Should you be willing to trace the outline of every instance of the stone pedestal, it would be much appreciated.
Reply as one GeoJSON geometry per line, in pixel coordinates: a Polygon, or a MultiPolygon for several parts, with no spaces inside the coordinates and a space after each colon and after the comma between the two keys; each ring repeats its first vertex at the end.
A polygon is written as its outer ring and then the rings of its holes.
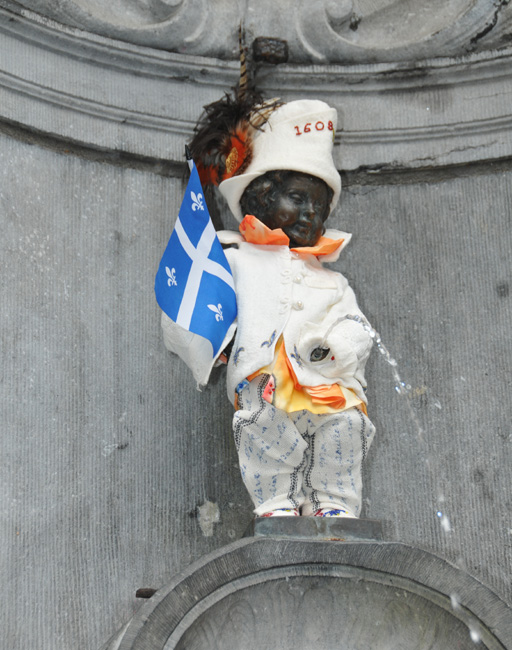
{"type": "Polygon", "coordinates": [[[245,536],[264,537],[271,536],[296,540],[300,539],[342,541],[371,540],[377,541],[384,539],[381,521],[372,520],[341,518],[303,517],[256,517],[251,523],[245,536]]]}
{"type": "MultiPolygon", "coordinates": [[[[232,650],[256,650],[273,647],[285,650],[330,649],[336,647],[375,650],[444,650],[448,648],[501,650],[512,647],[512,610],[491,591],[465,573],[432,554],[404,544],[368,540],[348,542],[290,538],[283,531],[283,521],[267,521],[267,534],[275,527],[278,536],[265,535],[241,540],[201,559],[154,595],[136,614],[130,623],[103,650],[232,650]]],[[[302,520],[295,533],[307,537],[308,521],[302,520]]]]}

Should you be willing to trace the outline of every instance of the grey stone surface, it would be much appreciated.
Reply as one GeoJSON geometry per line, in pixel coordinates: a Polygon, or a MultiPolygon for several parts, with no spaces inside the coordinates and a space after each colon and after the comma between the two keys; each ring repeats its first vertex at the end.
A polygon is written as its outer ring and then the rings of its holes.
{"type": "Polygon", "coordinates": [[[237,58],[237,26],[242,20],[251,39],[261,36],[276,37],[288,40],[291,61],[295,63],[356,63],[376,61],[395,61],[465,54],[476,49],[489,49],[505,45],[512,12],[507,0],[383,0],[379,2],[372,0],[304,0],[279,2],[279,12],[273,0],[168,0],[149,2],[145,0],[114,0],[106,4],[100,0],[22,0],[13,4],[30,9],[68,25],[141,45],[190,54],[228,58],[237,58]]]}
{"type": "Polygon", "coordinates": [[[98,648],[133,612],[137,587],[159,586],[177,571],[216,546],[241,536],[248,523],[248,504],[237,477],[229,432],[230,415],[219,386],[201,396],[186,372],[162,348],[158,313],[153,296],[154,274],[180,200],[181,182],[170,179],[57,154],[1,137],[2,302],[0,407],[2,436],[1,511],[2,582],[9,594],[1,608],[2,647],[12,650],[29,647],[49,650],[98,648]],[[208,512],[221,512],[221,524],[208,524],[208,512]]]}
{"type": "MultiPolygon", "coordinates": [[[[199,394],[185,368],[163,350],[153,289],[153,276],[182,196],[181,181],[52,152],[0,135],[0,178],[2,238],[2,378],[0,392],[2,438],[1,511],[1,579],[6,593],[0,615],[4,643],[11,650],[33,647],[43,650],[97,649],[129,620],[140,604],[134,594],[139,587],[162,587],[194,560],[241,537],[251,521],[250,505],[239,476],[230,429],[231,411],[220,372],[208,390],[199,394]]],[[[509,380],[511,372],[510,321],[512,171],[486,172],[455,178],[444,172],[435,180],[397,185],[345,184],[341,206],[330,223],[354,233],[354,238],[336,267],[348,276],[363,309],[398,363],[399,374],[413,387],[409,397],[397,395],[390,366],[374,351],[368,366],[370,414],[379,429],[366,466],[364,517],[383,520],[386,538],[433,551],[484,582],[510,603],[512,599],[512,492],[509,471],[512,461],[509,380]]]]}
{"type": "MultiPolygon", "coordinates": [[[[118,41],[59,25],[31,12],[22,11],[17,3],[0,0],[0,121],[3,129],[28,132],[33,141],[51,141],[56,149],[83,154],[84,149],[98,157],[109,155],[111,160],[149,166],[155,163],[165,170],[183,159],[183,148],[204,105],[214,101],[238,81],[238,62],[191,55],[188,51],[172,53],[118,41]]],[[[302,65],[262,66],[257,79],[267,97],[278,96],[288,100],[306,96],[325,100],[339,110],[338,133],[344,145],[335,149],[336,162],[341,170],[369,169],[374,171],[445,166],[512,156],[512,121],[509,102],[512,91],[512,49],[505,39],[500,48],[453,58],[439,58],[440,51],[434,48],[430,59],[415,60],[409,48],[407,58],[381,63],[381,54],[375,53],[370,62],[302,65]]],[[[206,26],[220,43],[216,22],[206,26]]],[[[476,2],[490,10],[491,2],[476,2]]],[[[425,34],[424,44],[432,42],[425,34]]],[[[330,61],[337,60],[329,50],[330,61]]]]}

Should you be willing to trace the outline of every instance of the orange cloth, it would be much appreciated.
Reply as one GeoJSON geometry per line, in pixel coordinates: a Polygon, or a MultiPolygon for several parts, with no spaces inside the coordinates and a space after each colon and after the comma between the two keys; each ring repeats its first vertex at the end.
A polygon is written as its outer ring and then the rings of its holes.
{"type": "Polygon", "coordinates": [[[263,374],[268,374],[272,376],[271,385],[267,387],[263,395],[264,399],[285,412],[293,412],[305,409],[314,414],[334,413],[354,407],[360,408],[366,415],[366,406],[355,394],[352,390],[343,387],[338,384],[304,387],[299,384],[295,373],[286,353],[284,342],[281,336],[276,345],[274,358],[271,363],[248,376],[246,380],[250,381],[257,376],[263,374]]]}
{"type": "MultiPolygon", "coordinates": [[[[288,245],[290,241],[288,237],[281,228],[272,230],[253,215],[246,215],[239,227],[241,233],[247,242],[255,244],[266,245],[288,245]]],[[[319,256],[331,254],[344,244],[344,239],[340,239],[336,240],[321,236],[316,245],[311,247],[290,248],[290,250],[303,254],[309,254],[319,256]]]]}
{"type": "Polygon", "coordinates": [[[253,215],[246,215],[240,224],[239,231],[247,242],[255,244],[268,245],[289,245],[289,239],[282,229],[277,229],[273,230],[269,228],[253,215]]]}

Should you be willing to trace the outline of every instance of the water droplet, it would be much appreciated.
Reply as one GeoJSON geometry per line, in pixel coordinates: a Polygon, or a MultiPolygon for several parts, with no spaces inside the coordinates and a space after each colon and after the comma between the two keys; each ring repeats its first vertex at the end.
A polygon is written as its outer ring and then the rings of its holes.
{"type": "Polygon", "coordinates": [[[446,515],[441,518],[441,527],[443,531],[447,533],[451,531],[451,527],[449,519],[446,515]]]}
{"type": "Polygon", "coordinates": [[[480,643],[481,639],[481,635],[480,635],[479,631],[474,628],[470,628],[470,637],[474,644],[480,643]]]}
{"type": "Polygon", "coordinates": [[[443,514],[441,511],[439,511],[436,513],[438,518],[442,518],[443,514]]]}
{"type": "Polygon", "coordinates": [[[460,608],[460,599],[458,595],[459,594],[453,593],[450,596],[451,604],[452,608],[454,611],[460,608]]]}

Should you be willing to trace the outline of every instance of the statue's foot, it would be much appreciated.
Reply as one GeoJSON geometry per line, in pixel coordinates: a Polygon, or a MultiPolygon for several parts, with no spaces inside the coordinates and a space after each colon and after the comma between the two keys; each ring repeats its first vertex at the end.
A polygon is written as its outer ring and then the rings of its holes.
{"type": "Polygon", "coordinates": [[[263,514],[259,516],[262,517],[271,517],[280,516],[278,517],[287,516],[299,516],[299,512],[298,509],[277,509],[263,514]]]}
{"type": "Polygon", "coordinates": [[[355,516],[345,509],[341,508],[323,508],[316,511],[313,516],[320,517],[344,517],[355,518],[355,516]]]}

